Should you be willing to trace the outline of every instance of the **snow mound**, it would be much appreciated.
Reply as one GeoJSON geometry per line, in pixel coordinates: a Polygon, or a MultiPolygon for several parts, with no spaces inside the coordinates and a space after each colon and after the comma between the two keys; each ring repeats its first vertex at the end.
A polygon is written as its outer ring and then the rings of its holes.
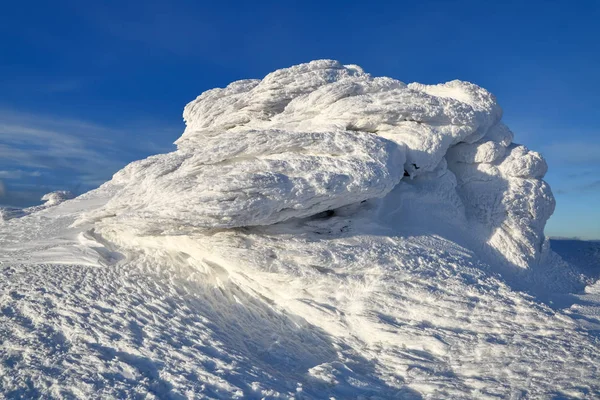
{"type": "Polygon", "coordinates": [[[45,207],[54,206],[59,204],[67,200],[73,199],[75,197],[73,193],[69,191],[56,191],[45,194],[40,200],[45,201],[44,205],[45,207]]]}
{"type": "Polygon", "coordinates": [[[502,112],[493,95],[474,84],[458,81],[436,85],[408,84],[389,78],[373,77],[356,66],[345,66],[333,60],[320,60],[276,71],[259,80],[236,81],[223,89],[210,89],[185,107],[186,130],[177,142],[177,151],[132,163],[114,176],[112,184],[121,188],[105,207],[86,216],[87,220],[103,220],[104,224],[127,225],[139,233],[173,232],[194,229],[215,229],[274,224],[294,218],[306,217],[366,200],[385,197],[403,179],[414,185],[443,176],[444,185],[432,186],[421,194],[423,203],[431,196],[454,198],[449,206],[460,211],[486,238],[483,245],[494,249],[511,264],[524,268],[539,261],[544,241],[543,230],[546,221],[553,212],[554,200],[549,188],[541,179],[546,171],[546,164],[539,154],[512,143],[513,133],[500,121],[502,112]]]}

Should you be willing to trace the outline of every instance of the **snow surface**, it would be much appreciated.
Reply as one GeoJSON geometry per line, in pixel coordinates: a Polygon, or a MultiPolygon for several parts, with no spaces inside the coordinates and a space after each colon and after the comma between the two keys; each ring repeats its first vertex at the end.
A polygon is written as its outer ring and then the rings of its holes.
{"type": "Polygon", "coordinates": [[[55,191],[46,194],[40,199],[45,202],[41,205],[24,208],[0,206],[0,222],[14,218],[18,218],[59,204],[75,197],[70,191],[55,191]]]}
{"type": "Polygon", "coordinates": [[[600,287],[580,265],[553,252],[542,230],[554,207],[554,198],[543,178],[548,166],[539,154],[512,142],[513,134],[501,121],[501,109],[488,91],[460,80],[438,85],[406,84],[390,78],[372,78],[359,67],[323,59],[273,72],[261,80],[245,80],[205,92],[185,107],[186,129],[174,151],[131,163],[100,188],[68,202],[51,195],[46,206],[0,224],[0,340],[0,390],[6,397],[203,398],[590,398],[600,396],[600,312],[600,287]]]}

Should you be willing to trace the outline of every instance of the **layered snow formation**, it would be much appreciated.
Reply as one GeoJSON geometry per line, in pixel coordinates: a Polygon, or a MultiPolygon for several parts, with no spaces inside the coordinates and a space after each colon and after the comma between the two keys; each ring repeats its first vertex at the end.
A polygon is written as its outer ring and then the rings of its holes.
{"type": "MultiPolygon", "coordinates": [[[[542,179],[547,167],[541,155],[513,142],[513,133],[501,122],[501,110],[492,94],[470,83],[455,81],[439,85],[405,84],[391,78],[373,78],[357,66],[322,60],[272,72],[261,80],[245,80],[205,92],[185,107],[186,128],[174,151],[131,163],[96,191],[0,223],[0,394],[8,398],[287,399],[397,399],[600,398],[600,287],[592,270],[567,262],[551,250],[542,230],[554,207],[553,195],[542,179]]],[[[48,196],[52,204],[65,197],[48,196]]]]}
{"type": "Polygon", "coordinates": [[[113,183],[122,187],[112,200],[93,219],[111,217],[114,224],[128,225],[140,232],[180,232],[188,228],[212,229],[267,225],[295,218],[302,218],[366,200],[385,197],[402,179],[414,180],[432,173],[457,182],[452,187],[442,186],[437,195],[450,196],[457,192],[461,200],[450,207],[464,209],[467,217],[482,227],[485,244],[495,249],[511,263],[523,268],[538,261],[544,240],[543,229],[555,206],[549,186],[542,181],[547,165],[539,154],[512,143],[513,133],[500,121],[502,112],[492,94],[474,84],[458,81],[438,85],[406,84],[391,78],[374,78],[357,66],[345,66],[335,61],[321,60],[273,72],[261,80],[245,80],[232,83],[224,89],[208,90],[185,107],[186,130],[177,143],[177,151],[132,163],[114,176],[113,183]]]}
{"type": "Polygon", "coordinates": [[[399,182],[403,174],[404,154],[401,148],[386,140],[370,134],[339,131],[310,133],[271,129],[262,131],[250,130],[242,132],[202,132],[195,136],[200,150],[185,148],[169,154],[156,156],[131,164],[115,175],[113,182],[124,187],[102,211],[109,216],[115,216],[118,224],[129,224],[143,230],[181,230],[186,227],[225,228],[272,224],[295,217],[305,217],[372,198],[385,196],[399,182]]]}

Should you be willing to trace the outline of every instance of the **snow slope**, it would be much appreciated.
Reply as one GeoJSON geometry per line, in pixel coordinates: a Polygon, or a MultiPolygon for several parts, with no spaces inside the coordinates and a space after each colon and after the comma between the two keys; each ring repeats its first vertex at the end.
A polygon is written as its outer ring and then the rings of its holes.
{"type": "Polygon", "coordinates": [[[388,78],[373,78],[358,67],[324,59],[273,72],[262,80],[243,80],[202,94],[185,107],[186,129],[175,151],[132,163],[94,192],[0,223],[0,339],[0,390],[6,397],[151,398],[587,398],[600,397],[599,303],[588,301],[594,280],[550,250],[542,230],[554,207],[554,197],[542,178],[548,168],[540,155],[512,142],[513,134],[501,121],[501,110],[492,94],[470,83],[455,81],[440,85],[407,84],[388,78]]]}

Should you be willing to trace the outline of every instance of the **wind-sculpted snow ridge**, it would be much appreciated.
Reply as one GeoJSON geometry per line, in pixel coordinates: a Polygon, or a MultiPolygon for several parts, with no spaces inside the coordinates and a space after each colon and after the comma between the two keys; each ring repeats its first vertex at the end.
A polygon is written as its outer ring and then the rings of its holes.
{"type": "Polygon", "coordinates": [[[538,154],[512,144],[512,133],[500,120],[502,112],[491,93],[473,84],[459,81],[439,85],[405,84],[392,78],[373,78],[357,66],[345,66],[332,60],[320,60],[273,72],[261,80],[236,81],[223,89],[208,90],[185,107],[184,116],[187,126],[175,152],[132,163],[114,176],[112,183],[123,188],[104,208],[88,218],[105,219],[104,223],[126,224],[142,233],[183,232],[192,228],[210,229],[265,225],[308,216],[366,200],[385,197],[403,178],[414,182],[430,173],[456,175],[456,184],[438,188],[443,196],[460,195],[460,204],[449,204],[465,212],[471,223],[482,227],[483,245],[494,249],[510,263],[524,268],[539,261],[544,240],[543,227],[553,210],[554,202],[550,189],[542,180],[547,165],[538,154]]]}

